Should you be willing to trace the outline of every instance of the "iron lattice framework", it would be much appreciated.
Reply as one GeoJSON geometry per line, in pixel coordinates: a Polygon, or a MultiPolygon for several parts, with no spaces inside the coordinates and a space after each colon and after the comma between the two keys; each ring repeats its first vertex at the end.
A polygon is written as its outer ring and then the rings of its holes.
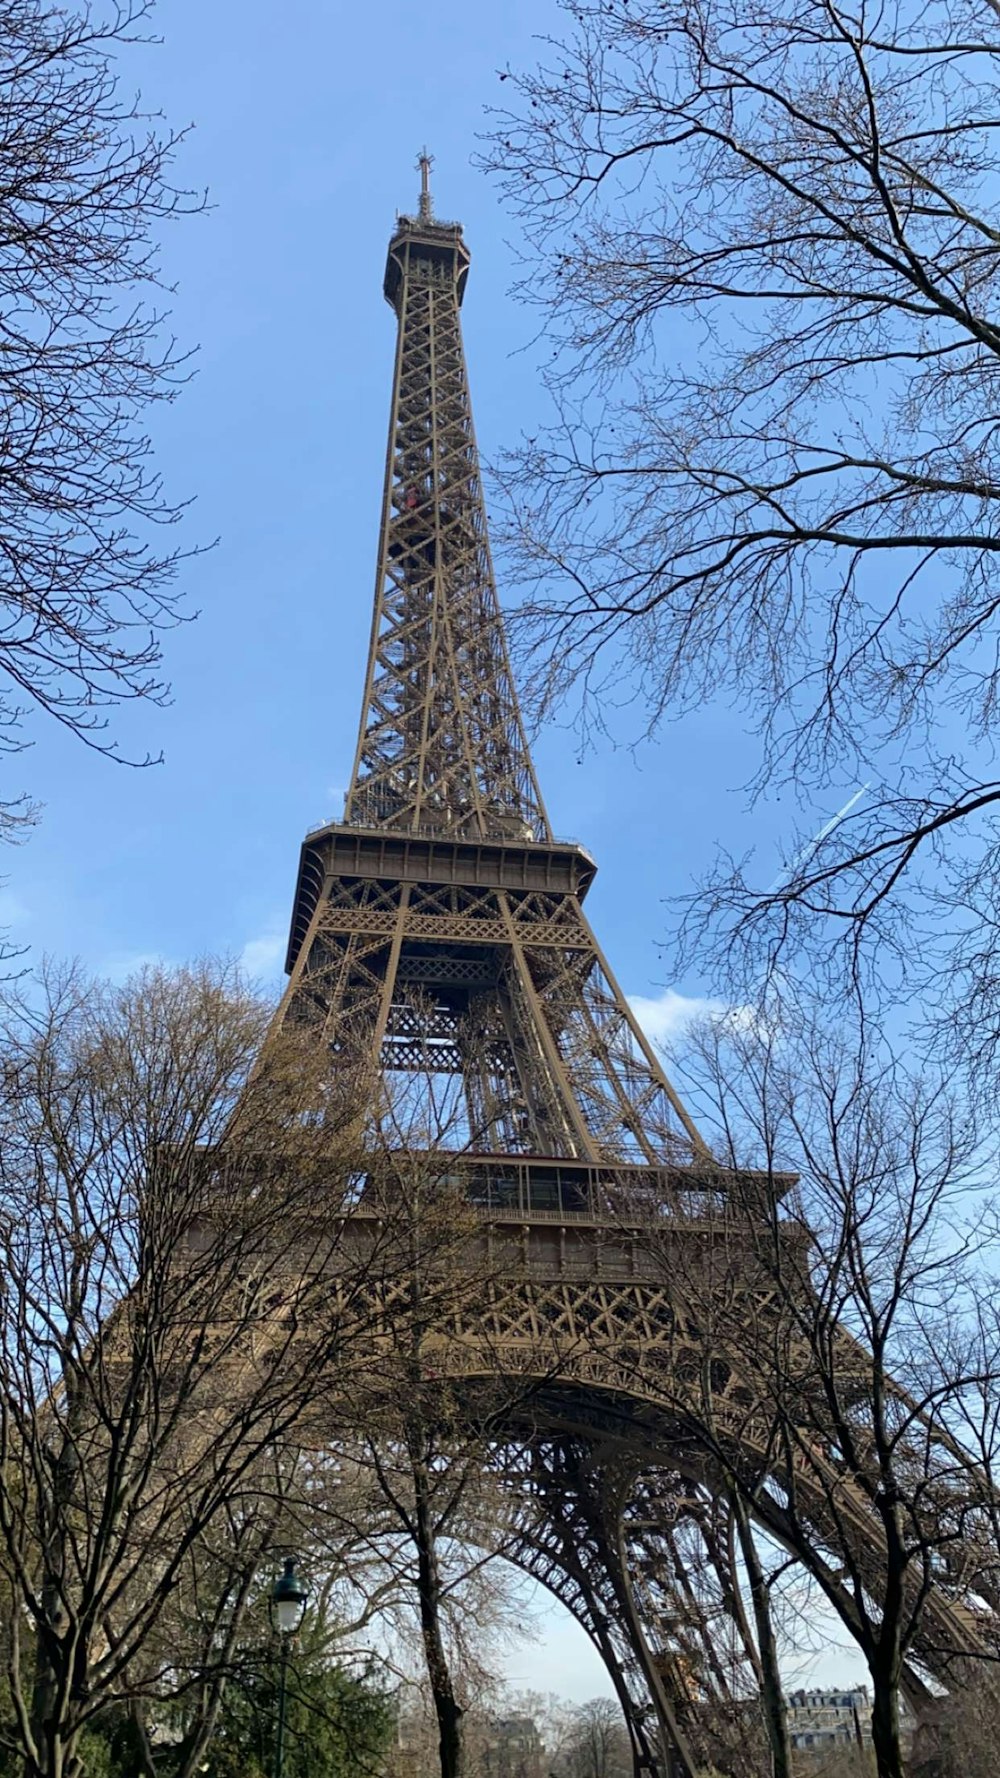
{"type": "Polygon", "coordinates": [[[551,839],[519,712],[491,563],[459,315],[470,260],[459,226],[432,221],[426,185],[419,218],[401,218],[390,244],[384,289],[399,321],[374,618],[362,723],[345,819],[353,824],[486,838],[551,839]]]}
{"type": "Polygon", "coordinates": [[[454,1144],[510,1155],[536,1154],[600,1164],[686,1165],[702,1145],[595,942],[582,905],[596,868],[581,846],[554,841],[535,777],[513,682],[490,557],[460,325],[469,258],[459,226],[433,221],[426,185],[418,218],[400,218],[389,248],[384,291],[399,320],[373,626],[356,759],[343,820],[310,833],[303,848],[288,957],[295,1014],[318,1023],[336,1054],[372,1057],[384,1074],[449,1076],[455,1089],[454,1144]]]}
{"type": "MultiPolygon", "coordinates": [[[[333,1065],[377,1076],[394,1120],[404,1115],[415,1082],[438,1094],[434,1150],[480,1220],[491,1279],[487,1303],[442,1332],[438,1363],[453,1378],[480,1373],[479,1346],[512,1377],[534,1378],[530,1419],[511,1418],[503,1463],[517,1509],[510,1553],[569,1605],[606,1659],[629,1723],[637,1773],[663,1772],[673,1756],[694,1772],[690,1726],[699,1700],[711,1699],[716,1728],[730,1716],[742,1744],[740,1701],[760,1683],[736,1581],[731,1522],[698,1422],[697,1389],[684,1407],[685,1378],[701,1374],[711,1313],[714,1252],[728,1249],[727,1294],[748,1264],[726,1220],[726,1185],[633,1015],[589,926],[583,905],[597,867],[582,846],[554,838],[539,792],[516,697],[492,572],[460,327],[469,258],[460,227],[432,218],[425,162],[419,215],[400,218],[390,242],[384,288],[398,327],[373,626],[358,747],[343,819],[311,831],[303,844],[288,949],[289,984],[278,1017],[321,1042],[333,1065]]],[[[711,1357],[715,1410],[736,1457],[763,1460],[754,1443],[755,1394],[735,1368],[711,1357]]],[[[927,1661],[975,1639],[959,1587],[938,1590],[929,1618],[927,1661]]],[[[814,1540],[832,1550],[846,1522],[866,1548],[872,1515],[836,1477],[839,1526],[831,1526],[821,1490],[815,1494],[814,1540]]],[[[780,1479],[759,1513],[773,1537],[784,1539],[780,1479]]],[[[717,1737],[707,1752],[720,1770],[740,1774],[739,1747],[727,1751],[717,1737]]],[[[360,1252],[366,1249],[364,1196],[347,1219],[360,1252]]]]}

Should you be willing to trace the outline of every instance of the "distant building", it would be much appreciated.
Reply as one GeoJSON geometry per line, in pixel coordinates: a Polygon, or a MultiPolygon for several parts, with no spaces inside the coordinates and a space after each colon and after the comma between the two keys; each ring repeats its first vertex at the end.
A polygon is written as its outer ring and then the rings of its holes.
{"type": "Polygon", "coordinates": [[[871,1702],[865,1687],[851,1689],[802,1690],[789,1693],[787,1700],[787,1715],[790,1745],[794,1751],[822,1755],[840,1747],[864,1744],[870,1741],[870,1722],[871,1702]]]}
{"type": "Polygon", "coordinates": [[[481,1768],[486,1778],[544,1778],[543,1742],[534,1719],[526,1715],[492,1717],[484,1729],[481,1751],[481,1768]]]}
{"type": "MultiPolygon", "coordinates": [[[[848,1746],[871,1747],[871,1700],[866,1687],[835,1688],[794,1691],[787,1696],[787,1714],[790,1744],[797,1754],[818,1757],[848,1746]]],[[[916,1721],[904,1698],[900,1697],[900,1725],[905,1742],[912,1737],[916,1721]]]]}
{"type": "MultiPolygon", "coordinates": [[[[493,1715],[473,1709],[464,1715],[462,1727],[468,1770],[479,1778],[547,1778],[548,1769],[542,1737],[534,1719],[528,1715],[493,1715]]],[[[418,1706],[398,1710],[395,1743],[387,1762],[385,1778],[439,1778],[438,1730],[432,1711],[418,1706]]]]}

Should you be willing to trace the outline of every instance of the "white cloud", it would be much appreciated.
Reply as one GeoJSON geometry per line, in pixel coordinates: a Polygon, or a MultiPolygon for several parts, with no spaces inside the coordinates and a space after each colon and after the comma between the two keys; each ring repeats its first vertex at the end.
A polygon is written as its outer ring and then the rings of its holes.
{"type": "Polygon", "coordinates": [[[158,951],[115,951],[103,957],[97,972],[101,977],[115,984],[123,984],[131,977],[138,974],[145,968],[169,967],[167,960],[158,951]]]}
{"type": "Polygon", "coordinates": [[[286,949],[287,934],[272,925],[263,933],[247,941],[240,952],[240,965],[245,974],[255,981],[269,981],[280,975],[286,949]]]}
{"type": "Polygon", "coordinates": [[[681,994],[667,987],[656,997],[636,995],[628,996],[629,1004],[647,1037],[655,1044],[662,1045],[681,1037],[692,1023],[704,1017],[724,1017],[729,1010],[723,1002],[716,999],[681,994]]]}
{"type": "Polygon", "coordinates": [[[23,925],[31,919],[29,911],[16,895],[8,889],[0,889],[0,928],[11,928],[23,925]]]}
{"type": "Polygon", "coordinates": [[[749,1004],[728,1004],[716,998],[683,995],[668,987],[655,997],[632,995],[626,997],[644,1032],[655,1046],[666,1047],[683,1038],[692,1024],[701,1019],[710,1019],[724,1024],[730,1034],[740,1032],[753,1033],[762,1036],[778,1030],[778,1016],[766,1017],[762,1011],[749,1004]]]}

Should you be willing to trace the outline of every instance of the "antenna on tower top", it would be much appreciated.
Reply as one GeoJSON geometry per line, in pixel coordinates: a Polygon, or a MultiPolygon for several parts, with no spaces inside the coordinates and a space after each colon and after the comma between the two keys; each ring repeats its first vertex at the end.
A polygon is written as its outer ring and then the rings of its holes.
{"type": "Polygon", "coordinates": [[[419,155],[417,165],[421,175],[421,190],[419,204],[419,216],[422,221],[431,221],[433,216],[430,189],[430,171],[433,164],[433,158],[425,146],[419,155]]]}

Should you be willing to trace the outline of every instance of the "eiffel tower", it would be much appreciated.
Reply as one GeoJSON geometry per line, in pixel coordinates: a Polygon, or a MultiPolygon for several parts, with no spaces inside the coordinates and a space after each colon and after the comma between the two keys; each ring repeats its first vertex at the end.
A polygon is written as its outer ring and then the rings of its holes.
{"type": "Polygon", "coordinates": [[[454,1124],[456,1141],[476,1143],[513,1166],[491,1171],[493,1197],[535,1209],[582,1208],[602,1166],[685,1167],[705,1148],[610,972],[583,910],[596,865],[580,844],[555,840],[535,776],[518,704],[492,570],[459,317],[470,261],[460,227],[432,218],[425,161],[419,216],[400,218],[389,247],[384,292],[398,319],[398,333],[373,624],[358,745],[343,820],[310,833],[303,845],[288,948],[289,999],[318,1007],[333,1051],[371,1054],[385,1075],[435,1068],[459,1084],[468,1115],[454,1124]]]}
{"type": "MultiPolygon", "coordinates": [[[[396,219],[383,278],[397,333],[373,620],[359,735],[344,817],[308,832],[301,851],[286,964],[290,980],[277,1017],[309,1029],[337,1067],[367,1066],[403,1112],[414,1083],[434,1078],[448,1107],[441,1156],[486,1227],[508,1243],[510,1286],[489,1308],[491,1345],[530,1373],[541,1327],[559,1334],[568,1355],[562,1372],[533,1396],[531,1429],[511,1426],[509,1483],[518,1500],[512,1557],[567,1604],[604,1659],[626,1717],[637,1775],[696,1771],[691,1726],[699,1699],[734,1706],[754,1688],[753,1653],[741,1631],[736,1557],[718,1482],[698,1435],[697,1412],[677,1414],[677,1378],[699,1347],[669,1281],[670,1264],[651,1252],[670,1217],[690,1249],[719,1227],[732,1181],[718,1168],[640,1028],[589,925],[584,905],[597,866],[580,843],[555,838],[536,777],[515,690],[490,554],[459,316],[471,262],[460,226],[434,217],[425,154],[418,214],[396,219]]],[[[970,1633],[959,1604],[941,1594],[929,1614],[927,1665],[970,1633]]],[[[734,1366],[713,1361],[715,1398],[745,1408],[753,1399],[734,1366]]],[[[859,1541],[871,1528],[858,1506],[859,1541]]],[[[816,1539],[827,1531],[817,1500],[816,1539]]]]}

